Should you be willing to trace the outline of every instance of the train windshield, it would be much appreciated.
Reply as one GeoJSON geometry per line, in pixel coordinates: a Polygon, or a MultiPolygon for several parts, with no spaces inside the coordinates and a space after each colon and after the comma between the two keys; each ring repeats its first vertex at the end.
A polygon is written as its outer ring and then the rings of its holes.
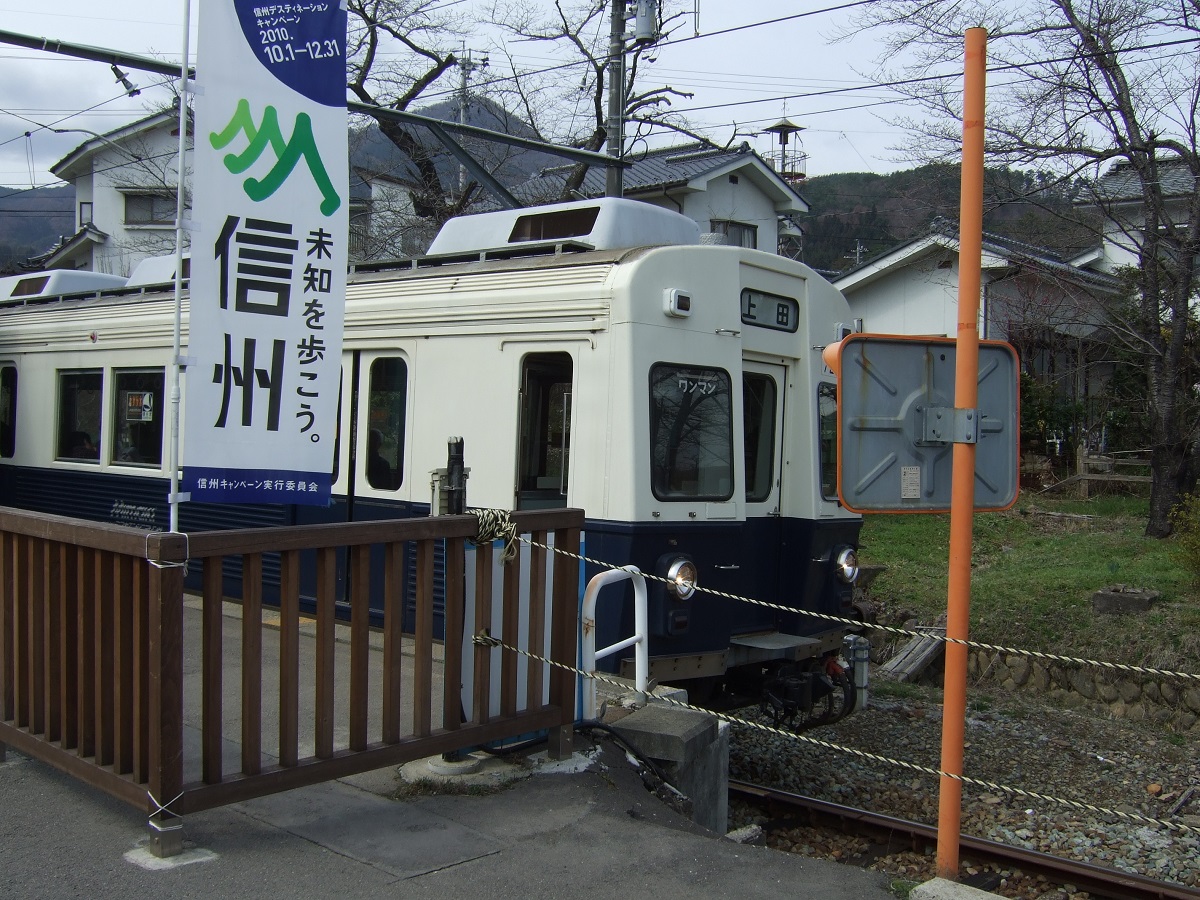
{"type": "Polygon", "coordinates": [[[733,492],[733,447],[731,378],[724,370],[657,363],[650,372],[650,430],[652,487],[655,498],[666,500],[729,500],[733,492]]]}
{"type": "Polygon", "coordinates": [[[819,385],[818,390],[820,477],[822,497],[828,500],[838,499],[837,480],[837,424],[836,417],[837,407],[836,384],[826,382],[819,385]]]}

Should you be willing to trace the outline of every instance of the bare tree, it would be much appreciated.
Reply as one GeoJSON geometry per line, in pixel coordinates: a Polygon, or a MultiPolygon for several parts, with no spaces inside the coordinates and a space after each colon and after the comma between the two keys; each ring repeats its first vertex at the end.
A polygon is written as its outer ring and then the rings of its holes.
{"type": "Polygon", "coordinates": [[[1196,387],[1196,256],[1200,248],[1200,62],[1195,43],[1200,27],[1200,6],[1193,0],[1100,0],[1096,2],[1016,0],[882,0],[864,7],[855,27],[874,27],[883,41],[884,78],[908,83],[904,89],[924,112],[903,122],[913,137],[908,150],[920,158],[952,158],[961,142],[961,100],[957,78],[937,79],[928,76],[959,70],[965,29],[981,25],[989,31],[987,149],[993,161],[1044,167],[1066,180],[1087,176],[1092,202],[1105,212],[1110,236],[1122,237],[1135,267],[1136,299],[1130,306],[1106,308],[1112,334],[1137,354],[1146,370],[1145,414],[1153,477],[1147,535],[1162,537],[1171,533],[1169,513],[1182,494],[1195,486],[1199,466],[1200,404],[1196,387]]]}
{"type": "MultiPolygon", "coordinates": [[[[611,6],[608,0],[554,0],[549,4],[535,0],[496,0],[491,6],[490,21],[515,39],[495,49],[506,57],[516,77],[496,84],[494,90],[533,127],[540,139],[597,152],[608,142],[607,104],[611,73],[609,50],[611,6]],[[513,51],[513,43],[552,48],[562,62],[533,68],[518,61],[513,51]]],[[[710,141],[689,131],[686,121],[671,109],[673,100],[693,96],[668,86],[644,87],[645,72],[653,54],[653,45],[640,45],[627,54],[624,69],[624,118],[635,126],[624,142],[627,149],[653,130],[674,130],[706,143],[710,141]]],[[[585,164],[576,165],[562,187],[563,200],[578,192],[587,170],[585,164]]],[[[659,28],[664,37],[682,18],[682,13],[672,12],[670,4],[664,3],[659,28]]]]}
{"type": "MultiPolygon", "coordinates": [[[[448,76],[460,62],[454,50],[469,32],[470,23],[449,4],[436,0],[349,0],[347,5],[349,25],[348,50],[348,89],[362,104],[400,111],[410,111],[417,102],[430,102],[434,87],[439,85],[448,94],[454,90],[448,76]]],[[[412,184],[411,198],[416,213],[439,224],[465,210],[478,189],[473,183],[462,190],[457,189],[457,168],[438,163],[444,154],[435,141],[418,129],[382,115],[375,117],[380,131],[401,153],[408,164],[404,175],[412,184]]]]}

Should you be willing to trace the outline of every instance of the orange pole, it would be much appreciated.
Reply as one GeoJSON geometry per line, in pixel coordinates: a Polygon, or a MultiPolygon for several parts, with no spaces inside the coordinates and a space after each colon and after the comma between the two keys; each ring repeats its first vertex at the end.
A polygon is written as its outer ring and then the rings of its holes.
{"type": "MultiPolygon", "coordinates": [[[[978,322],[981,282],[984,147],[984,116],[986,31],[980,27],[967,30],[965,40],[963,138],[960,211],[958,325],[956,348],[955,408],[976,410],[978,390],[978,322]]],[[[941,769],[938,830],[937,869],[939,877],[954,881],[958,879],[962,784],[954,775],[962,776],[966,704],[967,648],[961,644],[946,644],[941,769]]],[[[964,641],[968,638],[976,446],[972,443],[954,443],[952,460],[947,637],[964,641]]]]}

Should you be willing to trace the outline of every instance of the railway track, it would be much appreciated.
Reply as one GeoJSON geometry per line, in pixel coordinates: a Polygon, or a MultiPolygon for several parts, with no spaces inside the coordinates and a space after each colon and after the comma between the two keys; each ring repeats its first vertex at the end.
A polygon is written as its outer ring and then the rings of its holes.
{"type": "MultiPolygon", "coordinates": [[[[1200,900],[1200,891],[1138,875],[964,835],[960,839],[961,855],[979,864],[993,864],[1004,869],[1016,869],[1028,875],[1044,877],[1049,883],[1073,886],[1095,897],[1116,900],[1200,900]]],[[[881,855],[906,850],[922,851],[936,846],[937,832],[936,827],[828,802],[745,782],[730,780],[730,796],[764,807],[771,817],[823,828],[832,828],[870,837],[881,855]]],[[[974,884],[986,891],[988,884],[974,884]]]]}

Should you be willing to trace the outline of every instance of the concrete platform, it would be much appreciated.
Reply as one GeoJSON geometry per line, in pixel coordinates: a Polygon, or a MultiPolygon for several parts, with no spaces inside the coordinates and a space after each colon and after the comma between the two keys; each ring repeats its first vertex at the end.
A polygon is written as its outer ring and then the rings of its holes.
{"type": "MultiPolygon", "coordinates": [[[[889,900],[886,876],[844,865],[736,843],[689,820],[647,791],[630,757],[609,740],[596,743],[577,735],[575,756],[557,763],[542,755],[483,756],[478,773],[445,777],[416,762],[400,770],[390,768],[185,817],[185,853],[163,861],[148,854],[145,815],[10,749],[0,773],[0,900],[74,897],[109,900],[140,896],[242,900],[265,898],[438,898],[486,896],[509,900],[568,897],[583,893],[591,900],[653,897],[657,900],[820,898],[824,900],[889,900]]],[[[236,720],[225,729],[230,758],[237,758],[236,720]]],[[[196,676],[190,660],[184,678],[190,689],[196,676]]],[[[233,720],[237,707],[230,695],[225,711],[233,720]]],[[[236,679],[227,679],[226,690],[237,691],[236,679]]]]}

